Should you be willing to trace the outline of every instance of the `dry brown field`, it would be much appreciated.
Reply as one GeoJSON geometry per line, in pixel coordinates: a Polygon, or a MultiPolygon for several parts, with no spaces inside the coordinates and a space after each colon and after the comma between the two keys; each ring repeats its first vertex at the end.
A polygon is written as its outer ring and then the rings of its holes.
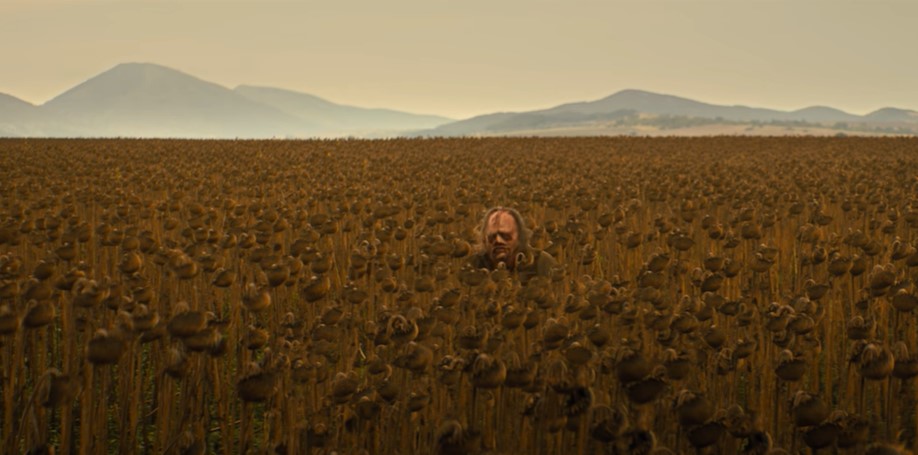
{"type": "Polygon", "coordinates": [[[279,454],[519,454],[816,453],[871,454],[911,453],[918,443],[918,321],[918,140],[913,138],[709,137],[701,138],[523,138],[342,141],[0,140],[0,453],[279,454]],[[531,244],[558,260],[552,274],[524,284],[508,270],[489,271],[468,266],[483,211],[496,205],[517,207],[532,230],[531,244]]]}

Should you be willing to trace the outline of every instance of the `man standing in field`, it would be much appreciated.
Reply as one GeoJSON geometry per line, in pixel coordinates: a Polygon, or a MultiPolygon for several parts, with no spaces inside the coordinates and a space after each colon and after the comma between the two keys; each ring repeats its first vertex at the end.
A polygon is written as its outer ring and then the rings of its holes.
{"type": "Polygon", "coordinates": [[[556,262],[551,255],[543,251],[535,249],[529,245],[530,231],[526,228],[524,220],[516,209],[504,207],[495,207],[488,210],[484,216],[480,228],[481,235],[474,254],[471,259],[471,263],[474,267],[495,270],[503,265],[507,270],[517,273],[521,281],[525,283],[535,276],[551,276],[552,269],[556,266],[556,262]]]}

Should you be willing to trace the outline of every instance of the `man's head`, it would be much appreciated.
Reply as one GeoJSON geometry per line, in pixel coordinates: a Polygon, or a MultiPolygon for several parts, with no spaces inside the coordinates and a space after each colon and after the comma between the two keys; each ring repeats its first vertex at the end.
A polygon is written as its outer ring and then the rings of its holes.
{"type": "Polygon", "coordinates": [[[528,231],[521,216],[514,208],[496,207],[489,210],[484,216],[481,228],[481,249],[492,265],[496,265],[502,262],[511,270],[516,265],[517,255],[528,246],[528,231]]]}

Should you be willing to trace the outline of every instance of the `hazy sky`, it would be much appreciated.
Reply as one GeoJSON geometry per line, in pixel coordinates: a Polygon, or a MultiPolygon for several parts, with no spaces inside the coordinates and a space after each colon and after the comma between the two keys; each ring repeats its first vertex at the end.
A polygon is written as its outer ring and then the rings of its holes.
{"type": "Polygon", "coordinates": [[[498,111],[518,111],[550,107],[565,102],[594,100],[628,88],[672,94],[717,104],[738,104],[789,110],[815,105],[830,105],[860,115],[888,105],[918,110],[918,1],[785,0],[474,0],[180,1],[1,0],[0,5],[0,91],[39,105],[77,84],[123,62],[155,62],[231,88],[241,84],[272,86],[309,93],[340,103],[444,115],[458,118],[498,111]]]}

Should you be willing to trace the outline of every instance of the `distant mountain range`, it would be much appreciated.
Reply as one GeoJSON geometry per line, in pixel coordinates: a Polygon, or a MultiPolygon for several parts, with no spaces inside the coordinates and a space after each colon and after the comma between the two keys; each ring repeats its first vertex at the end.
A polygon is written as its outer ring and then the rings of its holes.
{"type": "Polygon", "coordinates": [[[679,134],[693,127],[715,134],[729,127],[741,134],[771,134],[793,128],[797,131],[846,132],[874,134],[918,134],[918,111],[885,107],[862,117],[830,107],[816,106],[790,112],[742,106],[720,106],[678,97],[635,90],[624,90],[600,100],[565,104],[547,109],[513,113],[494,113],[457,121],[442,116],[414,114],[386,109],[371,109],[337,104],[312,95],[276,88],[243,85],[230,89],[163,66],[145,63],[127,63],[118,65],[74,87],[39,107],[0,92],[0,137],[175,137],[198,138],[272,138],[432,136],[627,134],[679,134]],[[754,129],[768,125],[786,128],[769,132],[754,129]]]}
{"type": "Polygon", "coordinates": [[[265,138],[359,136],[371,137],[396,135],[404,131],[434,127],[452,121],[445,117],[412,114],[390,110],[361,108],[336,104],[311,95],[278,89],[241,86],[233,90],[160,65],[139,63],[126,63],[117,66],[74,87],[40,106],[36,106],[8,95],[0,94],[0,136],[99,137],[265,138]]]}
{"type": "Polygon", "coordinates": [[[675,96],[658,94],[639,90],[623,90],[600,100],[565,104],[548,109],[516,113],[498,113],[479,116],[442,125],[417,134],[428,136],[449,136],[515,134],[543,134],[555,131],[607,132],[633,130],[642,126],[654,127],[677,134],[680,129],[715,124],[731,124],[754,125],[770,124],[802,128],[832,128],[843,131],[917,134],[918,130],[918,112],[893,108],[884,108],[863,116],[854,115],[831,107],[815,106],[789,112],[769,109],[740,106],[725,106],[709,104],[675,96]]]}

